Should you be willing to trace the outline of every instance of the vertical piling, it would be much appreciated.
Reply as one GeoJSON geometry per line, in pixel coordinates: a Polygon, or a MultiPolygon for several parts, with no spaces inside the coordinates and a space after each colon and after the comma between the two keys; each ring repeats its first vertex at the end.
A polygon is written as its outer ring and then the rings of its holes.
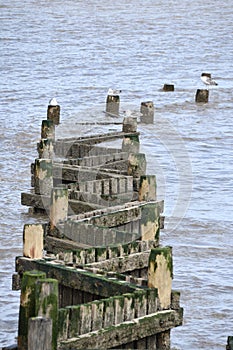
{"type": "Polygon", "coordinates": [[[60,121],[60,107],[59,105],[53,106],[55,105],[48,105],[47,112],[47,119],[52,121],[54,125],[59,125],[60,121]]]}
{"type": "Polygon", "coordinates": [[[64,187],[57,187],[52,189],[51,195],[50,216],[50,228],[52,232],[56,227],[59,222],[67,219],[68,211],[68,189],[64,187]]]}
{"type": "Polygon", "coordinates": [[[122,131],[126,133],[130,133],[137,132],[137,118],[133,117],[125,117],[123,120],[123,122],[122,131]]]}
{"type": "Polygon", "coordinates": [[[145,201],[156,200],[156,176],[154,175],[143,175],[140,177],[139,190],[139,201],[145,201]]]}
{"type": "Polygon", "coordinates": [[[169,350],[171,349],[170,336],[170,328],[169,330],[162,332],[157,335],[157,349],[162,350],[169,350]]]}
{"type": "Polygon", "coordinates": [[[24,225],[23,238],[23,256],[28,257],[32,259],[41,259],[43,255],[43,251],[44,245],[43,246],[44,232],[44,226],[41,224],[26,224],[24,225]]]}
{"type": "Polygon", "coordinates": [[[29,319],[28,340],[28,350],[52,350],[52,320],[47,318],[41,317],[33,317],[29,319]]]}
{"type": "Polygon", "coordinates": [[[142,240],[155,240],[159,243],[160,225],[160,215],[161,209],[157,203],[149,202],[149,203],[142,206],[141,209],[140,229],[141,237],[142,240]]]}
{"type": "Polygon", "coordinates": [[[52,320],[52,350],[56,350],[57,348],[58,323],[58,281],[55,279],[41,279],[36,282],[35,294],[36,298],[35,297],[36,315],[39,316],[48,318],[52,320]]]}
{"type": "Polygon", "coordinates": [[[54,155],[53,139],[41,139],[39,143],[38,141],[37,148],[38,154],[40,159],[53,159],[54,155]]]}
{"type": "Polygon", "coordinates": [[[35,162],[34,172],[35,186],[35,193],[38,194],[46,195],[50,195],[53,184],[52,164],[52,160],[50,159],[36,159],[35,162]]]}
{"type": "Polygon", "coordinates": [[[20,306],[19,315],[18,338],[18,350],[28,350],[28,323],[30,318],[36,316],[35,307],[35,283],[38,279],[47,277],[44,272],[34,271],[24,272],[21,287],[20,306]]]}
{"type": "Polygon", "coordinates": [[[123,152],[134,153],[138,153],[139,151],[140,146],[139,142],[139,138],[138,134],[131,134],[133,135],[128,135],[123,137],[122,146],[122,150],[123,152]]]}
{"type": "Polygon", "coordinates": [[[197,89],[195,97],[195,102],[200,103],[206,103],[208,102],[209,94],[209,90],[207,89],[197,89]]]}
{"type": "Polygon", "coordinates": [[[117,115],[118,117],[119,113],[120,101],[120,96],[118,95],[113,95],[109,94],[107,95],[106,104],[106,112],[113,115],[117,115]]]}
{"type": "Polygon", "coordinates": [[[146,123],[153,123],[154,119],[154,106],[153,101],[147,101],[145,102],[141,102],[141,104],[140,113],[142,114],[140,120],[141,118],[141,122],[146,123]]]}
{"type": "Polygon", "coordinates": [[[146,173],[146,157],[144,153],[130,153],[128,159],[128,174],[129,176],[138,177],[138,178],[146,173]]]}
{"type": "Polygon", "coordinates": [[[148,276],[148,288],[157,288],[158,292],[159,308],[162,309],[169,309],[171,304],[171,293],[173,273],[172,251],[172,247],[160,247],[152,249],[149,257],[148,276]]]}
{"type": "Polygon", "coordinates": [[[42,120],[41,131],[41,139],[50,139],[54,140],[55,138],[55,127],[53,121],[54,120],[42,120]]]}

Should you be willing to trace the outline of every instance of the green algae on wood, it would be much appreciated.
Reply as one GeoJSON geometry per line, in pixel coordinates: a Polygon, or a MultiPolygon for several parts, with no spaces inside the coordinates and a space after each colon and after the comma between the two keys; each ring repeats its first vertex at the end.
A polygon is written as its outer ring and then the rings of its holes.
{"type": "Polygon", "coordinates": [[[163,310],[164,309],[170,308],[171,302],[171,293],[173,273],[172,252],[171,247],[160,247],[152,249],[149,257],[148,278],[148,288],[158,288],[158,294],[160,306],[163,310]]]}
{"type": "Polygon", "coordinates": [[[46,317],[52,319],[52,350],[56,350],[57,346],[57,335],[58,329],[57,331],[58,315],[58,280],[49,278],[51,279],[39,279],[36,283],[35,293],[36,315],[46,317]]]}
{"type": "Polygon", "coordinates": [[[36,316],[36,307],[35,290],[36,286],[35,284],[38,279],[44,278],[47,276],[44,272],[32,270],[33,271],[28,271],[23,274],[22,282],[21,287],[20,306],[19,315],[18,341],[18,348],[21,350],[27,349],[28,335],[28,326],[29,318],[36,316]]]}

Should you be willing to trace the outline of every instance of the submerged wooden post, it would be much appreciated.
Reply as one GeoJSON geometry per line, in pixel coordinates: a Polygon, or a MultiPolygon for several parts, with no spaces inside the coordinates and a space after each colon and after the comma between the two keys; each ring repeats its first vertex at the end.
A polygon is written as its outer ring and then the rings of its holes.
{"type": "Polygon", "coordinates": [[[139,201],[145,201],[156,200],[156,176],[154,175],[143,175],[140,177],[139,190],[139,201]]]}
{"type": "Polygon", "coordinates": [[[109,89],[106,101],[106,112],[110,114],[117,115],[119,115],[120,100],[120,96],[119,95],[121,91],[115,91],[111,89],[109,89]]]}
{"type": "Polygon", "coordinates": [[[159,306],[160,309],[169,309],[171,304],[171,296],[172,284],[173,272],[172,251],[172,247],[159,247],[152,249],[149,257],[148,276],[148,288],[157,288],[158,292],[159,306]]]}
{"type": "Polygon", "coordinates": [[[163,91],[174,91],[174,85],[172,84],[164,84],[163,89],[163,91]]]}
{"type": "Polygon", "coordinates": [[[52,320],[52,350],[56,350],[57,348],[58,323],[58,281],[55,279],[41,279],[36,282],[35,295],[36,315],[48,318],[52,320]]]}
{"type": "Polygon", "coordinates": [[[47,119],[53,121],[54,125],[59,125],[60,121],[60,107],[57,103],[56,99],[54,98],[50,100],[47,110],[47,119]]]}
{"type": "Polygon", "coordinates": [[[55,127],[53,121],[54,120],[42,120],[41,131],[41,139],[50,139],[54,140],[55,138],[55,127]]]}
{"type": "Polygon", "coordinates": [[[209,90],[207,89],[197,89],[197,91],[195,97],[195,102],[202,103],[200,102],[205,103],[209,102],[208,101],[209,95],[209,90]]]}
{"type": "Polygon", "coordinates": [[[30,318],[36,316],[35,307],[35,283],[38,279],[47,277],[44,272],[34,271],[28,271],[23,274],[22,282],[21,287],[20,306],[19,315],[18,338],[18,350],[28,350],[28,323],[30,318]]]}
{"type": "Polygon", "coordinates": [[[68,211],[68,189],[64,187],[57,187],[52,189],[51,195],[50,216],[50,230],[54,230],[59,222],[67,219],[68,211]]]}
{"type": "Polygon", "coordinates": [[[228,336],[227,341],[227,343],[226,350],[233,350],[233,336],[228,336]]]}
{"type": "Polygon", "coordinates": [[[50,195],[51,191],[51,189],[53,186],[53,179],[52,168],[53,164],[51,159],[36,159],[35,162],[35,170],[34,174],[35,178],[35,193],[38,194],[50,195]]]}
{"type": "Polygon", "coordinates": [[[52,320],[48,318],[40,317],[33,317],[29,319],[28,338],[28,350],[52,350],[52,320]]]}
{"type": "Polygon", "coordinates": [[[153,123],[154,119],[154,106],[153,101],[148,101],[144,102],[141,102],[140,114],[141,113],[142,114],[141,119],[142,122],[147,123],[153,123]]]}
{"type": "Polygon", "coordinates": [[[37,146],[38,154],[40,159],[53,159],[54,155],[54,151],[53,140],[51,139],[41,139],[37,146]]]}
{"type": "Polygon", "coordinates": [[[26,224],[24,225],[23,238],[23,256],[28,257],[32,259],[41,259],[43,256],[43,251],[44,247],[43,243],[44,237],[44,228],[43,224],[26,224]]]}
{"type": "Polygon", "coordinates": [[[146,172],[146,157],[144,153],[130,153],[128,159],[128,175],[131,176],[135,177],[139,177],[145,174],[146,172]]]}

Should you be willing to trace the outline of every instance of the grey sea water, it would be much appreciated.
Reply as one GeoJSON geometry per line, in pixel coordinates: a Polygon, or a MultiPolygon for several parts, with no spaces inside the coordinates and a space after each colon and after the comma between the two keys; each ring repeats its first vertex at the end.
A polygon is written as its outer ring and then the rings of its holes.
{"type": "Polygon", "coordinates": [[[232,47],[233,17],[233,1],[169,1],[129,0],[113,2],[93,0],[86,2],[80,0],[18,1],[0,1],[0,177],[1,183],[0,226],[0,347],[14,343],[17,332],[19,293],[11,290],[11,277],[14,270],[15,257],[22,254],[23,224],[43,219],[28,214],[28,210],[20,205],[20,193],[30,188],[30,164],[37,157],[36,144],[40,136],[41,121],[46,118],[48,100],[55,95],[61,107],[61,124],[58,128],[59,135],[81,135],[94,132],[107,132],[118,127],[113,123],[122,120],[108,117],[103,113],[108,87],[121,88],[121,116],[125,110],[139,111],[141,101],[153,100],[155,107],[154,124],[139,123],[141,151],[147,153],[148,173],[157,175],[158,198],[165,198],[166,227],[161,233],[161,244],[173,246],[174,268],[173,288],[181,291],[181,304],[184,308],[184,325],[172,331],[172,348],[187,350],[208,349],[217,350],[225,348],[227,336],[233,334],[232,304],[233,300],[233,222],[232,218],[233,148],[233,121],[232,117],[233,101],[233,51],[232,47]],[[201,72],[210,72],[219,85],[210,89],[209,104],[195,104],[196,89],[204,87],[200,79],[201,72]],[[175,91],[167,93],[160,91],[164,83],[175,84],[175,91]]]}

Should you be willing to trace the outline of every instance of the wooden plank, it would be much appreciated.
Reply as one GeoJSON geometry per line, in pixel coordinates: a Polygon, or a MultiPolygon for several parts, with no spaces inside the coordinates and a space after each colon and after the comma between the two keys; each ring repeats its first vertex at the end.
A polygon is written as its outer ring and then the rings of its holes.
{"type": "Polygon", "coordinates": [[[76,138],[71,138],[59,139],[55,142],[59,144],[61,142],[70,142],[71,144],[78,143],[98,144],[99,143],[111,141],[116,139],[120,138],[120,139],[124,137],[136,135],[140,135],[140,133],[135,131],[136,132],[125,132],[119,131],[121,132],[114,132],[103,134],[99,134],[87,136],[76,138]]]}
{"type": "Polygon", "coordinates": [[[98,295],[102,297],[108,297],[118,295],[120,294],[133,292],[137,287],[131,284],[125,283],[122,281],[108,279],[107,277],[98,275],[79,269],[67,267],[59,263],[53,262],[47,262],[44,260],[34,260],[22,257],[18,257],[16,261],[16,270],[22,272],[26,271],[35,270],[42,271],[46,273],[48,278],[54,278],[58,280],[59,284],[76,289],[81,290],[85,292],[90,292],[95,295],[98,295]]]}
{"type": "Polygon", "coordinates": [[[163,332],[173,327],[182,325],[183,309],[176,310],[178,311],[169,310],[162,311],[127,322],[122,323],[118,325],[103,329],[99,331],[89,333],[76,338],[69,339],[65,341],[60,342],[59,350],[74,349],[105,349],[115,347],[127,343],[163,332]]]}
{"type": "Polygon", "coordinates": [[[141,269],[145,267],[147,268],[148,266],[148,262],[150,251],[146,252],[137,253],[126,256],[114,258],[99,262],[97,262],[90,264],[86,265],[93,268],[102,269],[106,271],[113,271],[119,273],[123,273],[132,271],[137,269],[141,269]]]}
{"type": "Polygon", "coordinates": [[[76,251],[74,250],[89,248],[90,246],[76,242],[66,239],[61,239],[56,237],[48,236],[48,234],[45,238],[45,250],[46,250],[55,254],[59,253],[60,252],[69,250],[76,251]]]}
{"type": "Polygon", "coordinates": [[[57,163],[53,163],[53,178],[69,182],[84,181],[92,181],[98,179],[105,179],[113,177],[113,175],[119,175],[123,176],[124,175],[128,175],[127,171],[123,171],[115,169],[108,169],[96,167],[91,168],[87,167],[79,166],[75,166],[57,163]]]}
{"type": "MultiPolygon", "coordinates": [[[[44,196],[30,192],[31,193],[22,193],[21,196],[21,204],[27,206],[45,210],[49,213],[50,207],[50,197],[48,196],[44,196]]],[[[80,201],[69,199],[71,200],[68,200],[69,207],[68,208],[68,214],[77,214],[92,210],[100,209],[104,207],[103,205],[99,205],[97,204],[80,201]]],[[[106,200],[105,203],[106,205],[106,200]]]]}
{"type": "Polygon", "coordinates": [[[103,150],[100,155],[93,155],[93,149],[91,149],[90,154],[82,158],[74,159],[71,158],[64,162],[65,164],[74,165],[84,166],[93,167],[103,165],[108,163],[112,164],[116,163],[120,161],[126,161],[128,158],[128,153],[126,152],[108,153],[108,149],[104,148],[106,154],[103,154],[103,150]]]}
{"type": "Polygon", "coordinates": [[[21,204],[27,206],[43,209],[45,209],[49,208],[50,204],[50,197],[48,196],[41,195],[31,192],[29,193],[21,193],[21,204]]]}

